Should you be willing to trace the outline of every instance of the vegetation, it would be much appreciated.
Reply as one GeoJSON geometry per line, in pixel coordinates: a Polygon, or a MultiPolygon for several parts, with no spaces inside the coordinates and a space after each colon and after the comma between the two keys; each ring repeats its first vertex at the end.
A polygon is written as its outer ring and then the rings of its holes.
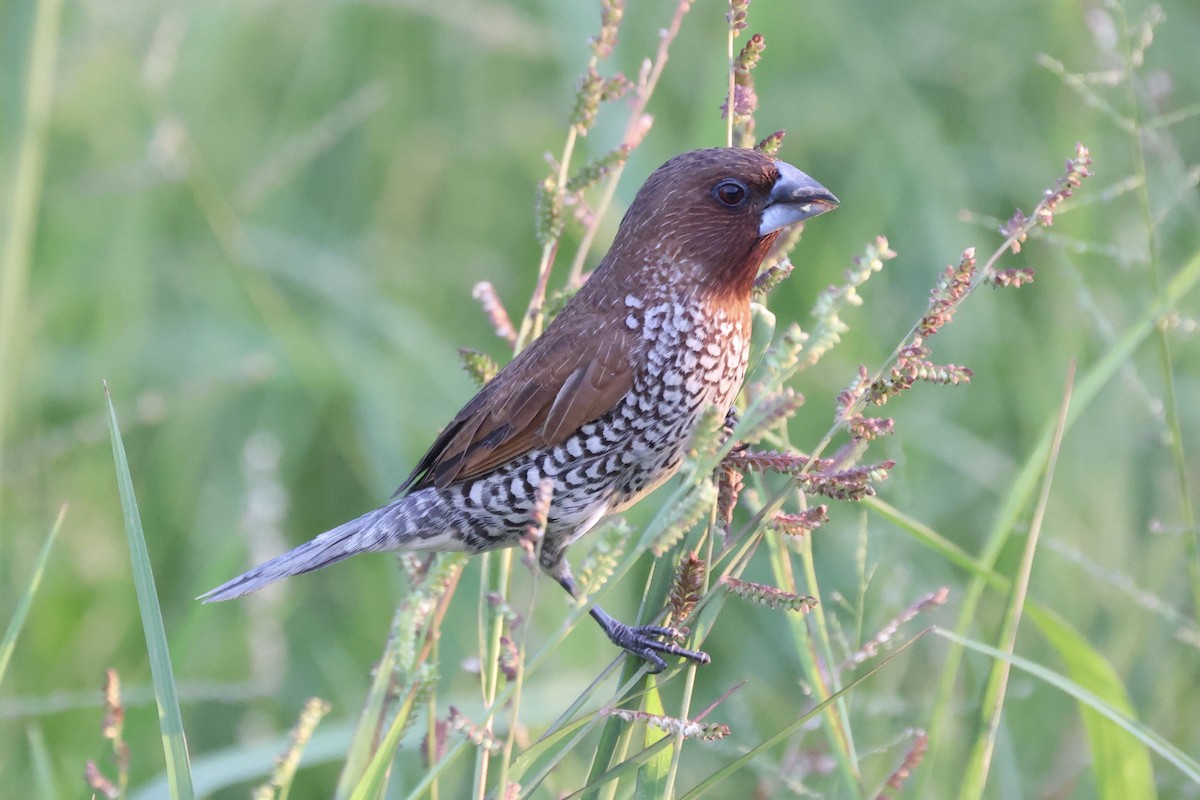
{"type": "Polygon", "coordinates": [[[0,661],[0,784],[34,797],[576,797],[1200,797],[1198,470],[1200,266],[1200,11],[1192,4],[743,4],[514,2],[83,5],[34,0],[1,8],[0,137],[0,661]],[[714,659],[649,678],[514,550],[473,559],[364,556],[217,608],[192,599],[240,570],[384,501],[475,385],[533,336],[597,259],[638,183],[671,154],[730,141],[775,147],[842,199],[764,279],[755,343],[760,362],[745,394],[736,451],[712,419],[682,477],[571,551],[582,584],[622,620],[668,611],[714,659]]]}

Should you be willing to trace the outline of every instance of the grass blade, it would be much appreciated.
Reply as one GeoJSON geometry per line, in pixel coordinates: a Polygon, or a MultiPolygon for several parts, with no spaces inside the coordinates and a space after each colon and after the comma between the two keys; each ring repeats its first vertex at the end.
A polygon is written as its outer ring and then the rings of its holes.
{"type": "Polygon", "coordinates": [[[39,586],[51,549],[63,522],[66,511],[65,503],[60,509],[59,513],[44,543],[41,551],[35,563],[29,584],[19,601],[3,637],[0,641],[0,685],[2,685],[8,664],[14,651],[16,642],[26,619],[34,596],[39,586]]]}
{"type": "MultiPolygon", "coordinates": [[[[5,377],[0,383],[0,452],[4,452],[3,435],[8,428],[7,419],[19,385],[17,350],[29,304],[27,293],[45,167],[50,115],[55,94],[55,69],[63,4],[62,0],[40,0],[34,3],[34,22],[27,64],[20,134],[14,173],[8,178],[12,191],[10,202],[6,209],[8,221],[0,263],[0,373],[5,377]]],[[[6,43],[11,49],[15,39],[6,36],[6,43]]]]}
{"type": "MultiPolygon", "coordinates": [[[[1100,715],[1085,706],[1081,706],[1098,787],[1104,797],[1155,797],[1154,778],[1148,750],[1127,734],[1109,723],[1100,715]]],[[[1057,652],[1063,661],[1072,680],[1128,716],[1133,716],[1132,706],[1125,688],[1112,664],[1060,615],[1031,598],[1027,601],[1025,614],[1057,652]]],[[[1009,591],[1013,582],[1006,576],[993,572],[959,549],[938,532],[910,518],[877,498],[869,498],[864,501],[872,510],[911,534],[918,541],[930,547],[998,592],[1009,591]]]]}
{"type": "MultiPolygon", "coordinates": [[[[1025,615],[1057,651],[1073,681],[1128,716],[1134,714],[1127,692],[1110,662],[1061,616],[1031,598],[1026,603],[1025,615]]],[[[1097,783],[1104,797],[1155,797],[1153,771],[1147,749],[1086,706],[1082,706],[1084,722],[1091,750],[1097,783]]],[[[998,592],[1011,591],[1012,580],[984,567],[936,531],[911,518],[875,497],[863,501],[876,513],[913,535],[916,540],[930,547],[998,592]]]]}
{"type": "MultiPolygon", "coordinates": [[[[348,749],[335,793],[336,800],[344,800],[349,797],[361,781],[375,753],[374,746],[379,727],[386,714],[386,705],[393,688],[393,679],[396,661],[393,641],[388,640],[380,660],[375,666],[373,680],[348,749]]],[[[393,622],[393,632],[397,623],[393,622]]]]}
{"type": "Polygon", "coordinates": [[[418,693],[418,687],[414,684],[407,693],[379,746],[372,757],[359,782],[350,795],[351,800],[372,800],[383,796],[392,763],[398,750],[401,736],[407,728],[410,717],[413,712],[418,693]]]}
{"type": "Polygon", "coordinates": [[[175,800],[193,800],[194,791],[176,686],[153,575],[126,455],[111,397],[106,382],[104,387],[117,481],[130,551],[133,575],[148,653],[158,710],[170,796],[175,800]]]}
{"type": "MultiPolygon", "coordinates": [[[[1151,335],[1156,324],[1200,284],[1200,250],[1173,277],[1162,294],[1116,339],[1106,352],[1082,377],[1074,387],[1072,404],[1066,419],[1067,429],[1087,410],[1147,337],[1151,335]]],[[[1029,454],[1005,495],[1003,503],[988,533],[980,556],[973,560],[972,569],[979,568],[963,596],[955,628],[960,634],[968,629],[975,619],[987,579],[998,560],[1018,519],[1037,487],[1037,479],[1052,444],[1056,419],[1049,419],[1044,426],[1038,441],[1029,454]]],[[[953,691],[960,672],[960,654],[951,650],[946,659],[929,733],[932,741],[939,741],[943,724],[949,724],[953,691]]],[[[932,770],[925,770],[925,776],[932,774],[932,770]]]]}
{"type": "MultiPolygon", "coordinates": [[[[1080,707],[1091,754],[1091,761],[1096,783],[1096,797],[1108,800],[1137,797],[1149,800],[1157,796],[1150,751],[1133,736],[1081,702],[1080,707]]],[[[1077,687],[1092,694],[1121,714],[1133,719],[1134,711],[1126,689],[1113,665],[1086,641],[1082,635],[1055,615],[1030,613],[1030,618],[1038,627],[1040,632],[1055,649],[1065,665],[1067,674],[1077,687]]]]}
{"type": "Polygon", "coordinates": [[[751,337],[746,375],[745,385],[750,385],[753,381],[767,351],[773,340],[777,324],[776,315],[765,306],[759,303],[751,303],[752,318],[751,337]]]}
{"type": "MultiPolygon", "coordinates": [[[[1074,364],[1068,370],[1066,385],[1045,467],[1042,484],[1019,567],[1009,595],[1009,600],[998,639],[1003,650],[1010,654],[1014,652],[1019,625],[1024,612],[1030,577],[1064,432],[1074,380],[1074,364]]],[[[965,800],[977,800],[983,796],[1007,691],[1010,668],[1008,661],[998,661],[993,663],[985,689],[981,709],[979,730],[969,758],[959,796],[965,800]]]]}
{"type": "Polygon", "coordinates": [[[784,740],[832,705],[848,695],[848,693],[869,678],[927,634],[933,628],[928,628],[918,634],[881,660],[870,669],[818,704],[767,740],[754,747],[737,759],[711,775],[683,796],[680,800],[695,800],[703,795],[724,779],[745,768],[761,754],[784,740]]]}
{"type": "MultiPolygon", "coordinates": [[[[635,794],[635,800],[651,800],[665,796],[666,784],[671,762],[671,751],[665,747],[658,751],[639,768],[635,794]]],[[[666,711],[657,685],[652,680],[645,696],[643,708],[647,713],[665,717],[666,711]]],[[[647,750],[668,737],[666,732],[652,725],[645,725],[644,745],[647,750]]]]}
{"type": "Polygon", "coordinates": [[[27,729],[27,737],[29,744],[34,775],[35,795],[40,800],[53,800],[64,796],[58,789],[54,778],[52,760],[46,743],[44,734],[40,726],[32,725],[27,729]]]}
{"type": "Polygon", "coordinates": [[[593,780],[589,780],[588,784],[582,789],[568,796],[563,800],[581,800],[585,791],[594,791],[642,768],[650,759],[665,753],[669,755],[669,747],[671,740],[664,736],[626,760],[614,766],[593,780]]]}
{"type": "Polygon", "coordinates": [[[1008,654],[984,644],[967,638],[945,629],[934,629],[937,634],[961,646],[993,658],[1007,661],[1021,670],[1042,680],[1067,694],[1108,720],[1177,768],[1192,782],[1200,785],[1200,764],[1173,744],[1129,715],[1073,681],[1036,663],[1015,655],[1008,654]]]}
{"type": "MultiPolygon", "coordinates": [[[[252,743],[241,742],[197,755],[190,763],[195,794],[203,798],[253,782],[263,780],[270,774],[274,759],[290,743],[286,735],[252,743]]],[[[322,764],[334,765],[342,763],[354,729],[349,723],[322,725],[312,736],[301,755],[299,764],[301,768],[322,764]]],[[[165,775],[160,774],[129,793],[128,800],[159,800],[168,795],[169,787],[165,775]]],[[[225,796],[236,796],[226,791],[225,796]]]]}

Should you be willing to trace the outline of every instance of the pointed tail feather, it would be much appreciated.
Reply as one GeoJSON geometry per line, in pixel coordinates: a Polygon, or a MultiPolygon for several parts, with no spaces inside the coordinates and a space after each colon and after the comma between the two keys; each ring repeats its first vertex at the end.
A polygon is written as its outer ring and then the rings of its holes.
{"type": "Polygon", "coordinates": [[[364,530],[369,530],[378,512],[372,512],[319,535],[310,541],[268,561],[209,591],[197,598],[205,603],[225,601],[254,592],[280,579],[313,571],[342,560],[363,551],[376,548],[365,546],[360,535],[364,530]]]}

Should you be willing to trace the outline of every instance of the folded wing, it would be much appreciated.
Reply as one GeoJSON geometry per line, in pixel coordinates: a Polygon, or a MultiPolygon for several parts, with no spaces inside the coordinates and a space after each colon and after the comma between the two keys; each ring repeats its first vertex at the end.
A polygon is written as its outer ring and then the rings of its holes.
{"type": "Polygon", "coordinates": [[[534,449],[559,445],[584,424],[596,420],[617,406],[632,386],[634,373],[641,358],[642,336],[611,315],[587,314],[574,317],[566,313],[556,321],[553,334],[539,337],[492,380],[458,414],[436,440],[397,493],[433,486],[440,488],[483,475],[534,449]]]}

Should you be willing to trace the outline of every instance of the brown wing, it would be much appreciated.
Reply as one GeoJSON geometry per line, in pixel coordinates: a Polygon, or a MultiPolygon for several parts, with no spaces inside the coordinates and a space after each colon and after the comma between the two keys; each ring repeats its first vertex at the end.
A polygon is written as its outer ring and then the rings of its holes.
{"type": "Polygon", "coordinates": [[[641,357],[641,335],[625,327],[623,317],[615,320],[595,314],[587,314],[571,319],[563,318],[501,371],[459,413],[436,440],[398,492],[434,486],[444,488],[452,483],[478,477],[536,448],[560,444],[581,426],[602,416],[617,405],[632,386],[636,363],[641,357]]]}

